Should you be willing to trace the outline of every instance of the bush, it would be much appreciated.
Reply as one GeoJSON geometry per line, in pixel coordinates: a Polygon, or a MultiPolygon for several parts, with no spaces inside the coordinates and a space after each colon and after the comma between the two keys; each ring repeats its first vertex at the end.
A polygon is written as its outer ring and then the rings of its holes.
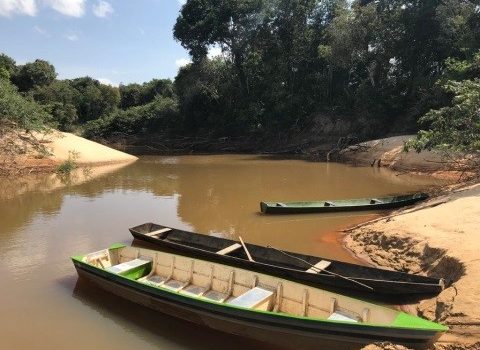
{"type": "Polygon", "coordinates": [[[18,126],[28,130],[44,130],[47,124],[51,123],[51,116],[39,105],[33,101],[27,98],[24,98],[8,80],[0,79],[0,122],[10,122],[14,123],[18,126]]]}
{"type": "Polygon", "coordinates": [[[117,110],[105,117],[87,123],[85,127],[84,136],[89,137],[102,137],[109,136],[115,133],[121,133],[129,135],[134,134],[161,132],[167,132],[173,130],[179,123],[179,115],[177,102],[171,98],[157,97],[154,101],[145,105],[130,108],[126,110],[117,110]]]}

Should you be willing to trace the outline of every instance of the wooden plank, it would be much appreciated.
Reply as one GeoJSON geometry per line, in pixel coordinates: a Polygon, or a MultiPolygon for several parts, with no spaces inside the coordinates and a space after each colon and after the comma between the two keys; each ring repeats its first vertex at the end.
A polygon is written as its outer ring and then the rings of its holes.
{"type": "Polygon", "coordinates": [[[249,290],[243,294],[229,301],[228,304],[242,307],[253,308],[273,298],[273,292],[259,287],[254,288],[249,290]]]}
{"type": "Polygon", "coordinates": [[[223,249],[216,252],[216,254],[223,255],[229,254],[230,253],[242,247],[242,245],[238,243],[235,243],[223,249]]]}
{"type": "Polygon", "coordinates": [[[330,261],[322,260],[320,261],[312,267],[305,271],[308,273],[317,273],[321,271],[326,269],[331,263],[330,261]]]}
{"type": "Polygon", "coordinates": [[[150,232],[145,234],[147,236],[155,236],[165,232],[171,231],[173,229],[169,228],[164,228],[162,229],[150,232]]]}
{"type": "Polygon", "coordinates": [[[249,261],[254,262],[254,260],[251,256],[250,253],[247,248],[241,236],[239,236],[239,239],[243,248],[245,251],[249,261]]]}

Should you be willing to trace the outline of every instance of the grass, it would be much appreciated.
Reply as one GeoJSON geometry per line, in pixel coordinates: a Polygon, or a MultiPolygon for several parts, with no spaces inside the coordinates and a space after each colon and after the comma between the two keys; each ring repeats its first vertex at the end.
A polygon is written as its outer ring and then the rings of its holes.
{"type": "Polygon", "coordinates": [[[57,166],[56,172],[61,175],[70,175],[72,171],[78,168],[78,164],[77,161],[79,156],[79,152],[73,151],[69,151],[69,155],[67,160],[66,160],[57,166]]]}

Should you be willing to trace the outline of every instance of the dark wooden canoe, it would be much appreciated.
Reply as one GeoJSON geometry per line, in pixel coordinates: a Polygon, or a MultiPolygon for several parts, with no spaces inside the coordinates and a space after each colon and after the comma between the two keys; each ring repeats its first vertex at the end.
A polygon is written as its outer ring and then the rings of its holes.
{"type": "Polygon", "coordinates": [[[341,342],[342,349],[353,348],[346,344],[388,341],[418,347],[434,339],[448,328],[439,324],[396,310],[273,276],[212,262],[174,254],[116,244],[106,249],[71,258],[79,275],[110,293],[161,312],[224,332],[235,334],[278,345],[297,344],[295,348],[318,348],[319,343],[328,348],[333,348],[324,344],[324,339],[341,342]]]}
{"type": "Polygon", "coordinates": [[[347,291],[358,291],[369,294],[370,296],[391,295],[437,294],[444,289],[444,280],[440,279],[353,264],[290,252],[286,252],[289,256],[275,249],[246,243],[246,246],[254,261],[249,261],[247,256],[241,244],[232,240],[190,232],[150,223],[146,223],[129,229],[134,238],[152,243],[165,250],[171,250],[189,256],[208,260],[274,275],[316,286],[328,286],[347,291]],[[319,269],[324,269],[317,273],[312,270],[312,265],[317,265],[319,269]],[[369,289],[361,284],[368,285],[369,289]]]}
{"type": "Polygon", "coordinates": [[[307,201],[291,202],[260,202],[260,208],[262,213],[271,214],[314,213],[350,211],[365,210],[375,210],[392,209],[413,204],[429,197],[424,193],[417,193],[415,194],[384,197],[338,200],[307,201]]]}

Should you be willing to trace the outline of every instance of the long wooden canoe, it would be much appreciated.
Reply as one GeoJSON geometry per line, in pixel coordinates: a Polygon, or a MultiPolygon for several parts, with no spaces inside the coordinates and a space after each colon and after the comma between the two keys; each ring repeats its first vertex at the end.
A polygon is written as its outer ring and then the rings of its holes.
{"type": "Polygon", "coordinates": [[[415,194],[405,195],[384,197],[336,200],[305,201],[293,202],[260,202],[260,208],[262,213],[269,214],[280,214],[309,213],[337,212],[346,211],[369,210],[377,210],[392,209],[413,204],[429,197],[424,193],[417,193],[415,194]]]}
{"type": "Polygon", "coordinates": [[[271,248],[245,243],[253,261],[249,260],[245,250],[240,243],[232,240],[190,232],[150,223],[146,223],[129,229],[135,239],[150,242],[163,249],[177,252],[186,255],[283,277],[316,286],[330,286],[343,289],[346,294],[350,290],[368,293],[372,296],[395,294],[395,295],[434,294],[438,293],[444,289],[444,281],[440,279],[388,270],[357,265],[323,258],[290,252],[284,252],[271,248]]]}
{"type": "Polygon", "coordinates": [[[375,341],[390,341],[407,345],[419,346],[446,331],[447,327],[392,309],[264,274],[185,256],[116,244],[107,249],[71,258],[80,277],[86,278],[99,287],[119,296],[161,312],[222,331],[278,344],[284,344],[301,339],[317,345],[319,340],[326,339],[345,342],[368,343],[375,341]]]}

